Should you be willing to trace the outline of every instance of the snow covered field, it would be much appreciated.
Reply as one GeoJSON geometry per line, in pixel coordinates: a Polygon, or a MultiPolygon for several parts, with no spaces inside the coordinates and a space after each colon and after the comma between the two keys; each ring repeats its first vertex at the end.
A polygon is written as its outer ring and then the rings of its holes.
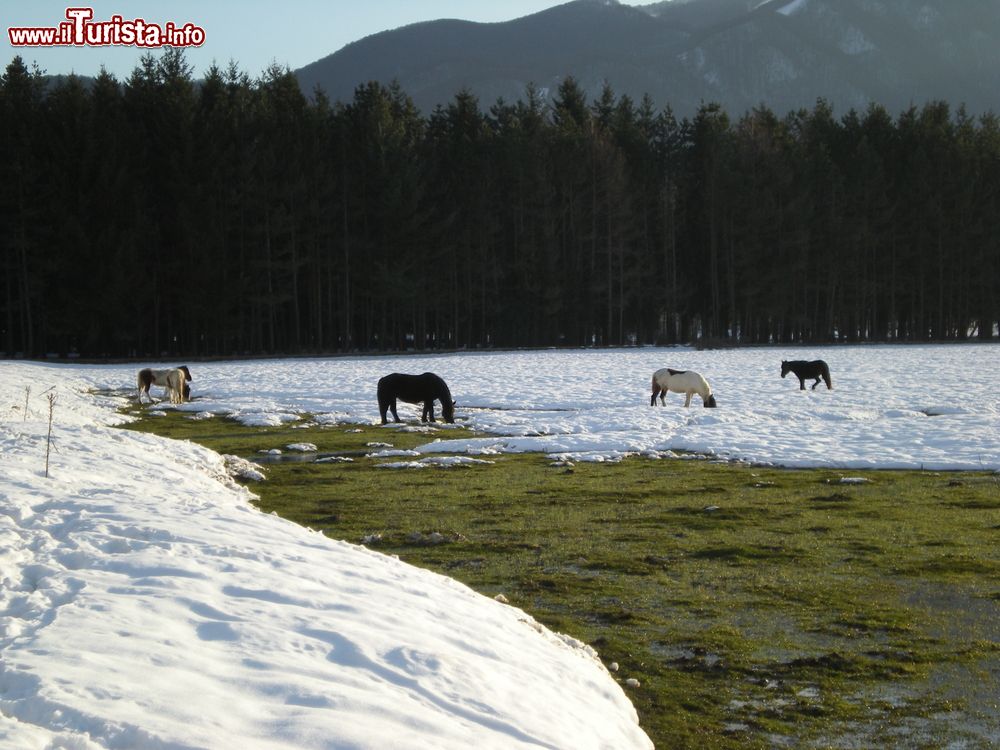
{"type": "MultiPolygon", "coordinates": [[[[120,399],[86,393],[87,389],[134,392],[135,366],[70,366],[1,362],[0,378],[0,747],[35,748],[458,748],[651,748],[622,689],[587,647],[549,632],[520,611],[477,595],[458,583],[353,545],[337,542],[251,508],[247,492],[226,479],[220,457],[195,445],[112,429],[120,399]],[[44,478],[46,389],[57,394],[51,478],[44,478]],[[30,386],[29,414],[22,410],[30,386]]],[[[503,436],[456,442],[443,430],[428,437],[425,455],[538,450],[582,460],[613,460],[627,454],[683,450],[791,466],[1000,469],[996,367],[1000,349],[988,346],[867,347],[805,350],[764,349],[699,352],[675,348],[191,363],[195,402],[179,407],[197,417],[228,413],[249,424],[275,424],[313,413],[318,421],[378,422],[374,383],[386,372],[434,370],[450,382],[460,422],[503,436]],[[702,371],[715,390],[720,409],[682,408],[683,396],[670,394],[667,408],[649,406],[649,376],[663,366],[702,371]],[[778,377],[781,358],[826,358],[835,389],[799,392],[797,380],[778,377]]],[[[418,407],[400,405],[401,418],[419,417],[418,407]]]]}
{"type": "MultiPolygon", "coordinates": [[[[456,418],[474,428],[506,436],[459,444],[448,442],[428,445],[426,452],[475,450],[542,451],[593,460],[614,459],[627,452],[688,451],[792,467],[890,468],[982,470],[1000,469],[1000,346],[866,346],[810,349],[760,349],[699,352],[681,349],[582,350],[425,356],[259,361],[198,364],[192,368],[195,402],[181,407],[192,412],[230,414],[249,424],[278,424],[306,411],[323,419],[377,423],[375,388],[379,376],[395,371],[418,373],[429,369],[445,377],[458,404],[456,418]],[[683,395],[670,394],[665,408],[649,406],[651,374],[660,367],[698,370],[709,380],[720,408],[706,411],[696,395],[690,409],[683,409],[683,395]],[[799,391],[796,377],[780,378],[780,360],[824,358],[831,368],[834,388],[799,391]]],[[[74,369],[100,388],[134,387],[135,366],[74,369]]],[[[419,419],[419,408],[401,404],[400,418],[419,419]]]]}

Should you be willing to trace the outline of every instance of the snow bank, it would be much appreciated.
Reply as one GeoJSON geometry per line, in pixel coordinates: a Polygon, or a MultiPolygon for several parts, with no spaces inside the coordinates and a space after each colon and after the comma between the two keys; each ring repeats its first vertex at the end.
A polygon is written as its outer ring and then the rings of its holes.
{"type": "MultiPolygon", "coordinates": [[[[86,387],[103,383],[125,388],[135,368],[92,368],[0,363],[0,747],[88,749],[137,747],[155,750],[202,748],[651,748],[626,696],[589,647],[546,630],[521,611],[478,595],[459,583],[351,544],[341,543],[252,508],[247,491],[226,479],[222,457],[198,446],[114,429],[116,398],[82,393],[86,387]],[[55,441],[50,478],[43,478],[46,423],[41,390],[56,385],[55,441]],[[29,384],[31,411],[25,421],[22,404],[29,384]]],[[[275,393],[262,395],[247,413],[280,415],[301,409],[275,393]]],[[[209,394],[224,381],[225,364],[195,370],[195,382],[209,394]]],[[[199,403],[196,413],[231,408],[225,393],[215,409],[199,403]]]]}

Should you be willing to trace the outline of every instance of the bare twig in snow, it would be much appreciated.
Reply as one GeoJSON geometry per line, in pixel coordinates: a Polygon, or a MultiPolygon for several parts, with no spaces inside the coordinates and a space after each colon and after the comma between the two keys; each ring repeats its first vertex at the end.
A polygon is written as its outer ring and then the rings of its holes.
{"type": "Polygon", "coordinates": [[[52,427],[54,407],[57,400],[57,395],[53,392],[47,395],[47,400],[49,404],[49,410],[48,431],[46,449],[45,478],[49,478],[49,460],[51,447],[52,433],[52,427]]]}

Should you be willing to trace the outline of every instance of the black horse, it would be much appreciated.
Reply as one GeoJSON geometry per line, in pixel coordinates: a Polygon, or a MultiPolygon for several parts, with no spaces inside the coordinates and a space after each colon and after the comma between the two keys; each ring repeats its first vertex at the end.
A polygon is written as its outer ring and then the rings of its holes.
{"type": "Polygon", "coordinates": [[[454,409],[455,403],[452,399],[450,391],[444,380],[434,373],[426,372],[419,375],[393,373],[383,377],[378,381],[377,392],[382,425],[387,423],[386,412],[390,409],[396,423],[400,421],[397,412],[397,399],[410,403],[423,403],[422,422],[435,422],[433,403],[435,399],[441,401],[442,415],[446,423],[454,423],[454,409]]]}
{"type": "Polygon", "coordinates": [[[794,373],[800,381],[800,390],[805,390],[805,379],[810,378],[816,378],[812,388],[816,388],[822,378],[828,389],[832,389],[832,382],[829,368],[826,362],[822,360],[806,361],[782,361],[781,368],[781,377],[783,378],[790,372],[794,373]]]}

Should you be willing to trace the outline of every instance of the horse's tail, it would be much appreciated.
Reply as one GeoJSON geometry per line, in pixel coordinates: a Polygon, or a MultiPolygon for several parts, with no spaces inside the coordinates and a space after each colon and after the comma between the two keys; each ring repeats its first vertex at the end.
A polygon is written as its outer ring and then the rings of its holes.
{"type": "Polygon", "coordinates": [[[184,389],[186,382],[185,373],[179,369],[174,369],[167,375],[167,387],[170,397],[170,403],[183,403],[184,399],[184,389]]]}
{"type": "Polygon", "coordinates": [[[830,372],[828,365],[823,361],[821,368],[821,375],[823,378],[828,389],[832,389],[832,380],[830,372]]]}
{"type": "Polygon", "coordinates": [[[137,375],[137,381],[138,399],[141,403],[143,392],[149,394],[149,388],[152,382],[152,377],[150,369],[141,369],[137,375]]]}

